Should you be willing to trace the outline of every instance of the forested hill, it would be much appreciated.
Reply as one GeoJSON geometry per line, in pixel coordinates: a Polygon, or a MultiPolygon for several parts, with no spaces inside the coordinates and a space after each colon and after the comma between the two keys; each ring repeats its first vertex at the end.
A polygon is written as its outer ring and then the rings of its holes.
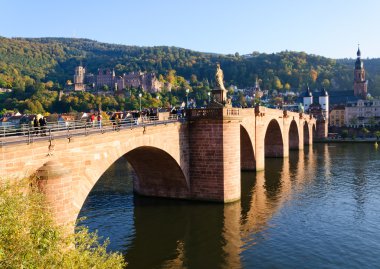
{"type": "MultiPolygon", "coordinates": [[[[196,75],[198,81],[206,80],[213,81],[216,62],[220,62],[228,85],[232,84],[240,87],[253,86],[257,76],[260,80],[262,88],[283,90],[287,89],[300,90],[307,83],[314,88],[325,86],[331,90],[343,90],[352,89],[353,71],[353,60],[336,60],[300,52],[294,52],[286,51],[274,54],[255,53],[241,56],[237,54],[227,55],[198,52],[182,48],[162,46],[156,47],[144,47],[120,45],[103,43],[87,39],[67,38],[0,38],[0,87],[23,87],[34,81],[51,82],[59,82],[62,86],[68,79],[72,80],[75,67],[81,62],[86,66],[88,71],[95,73],[99,67],[108,68],[114,68],[117,74],[133,71],[153,71],[164,76],[171,70],[175,70],[177,75],[190,79],[191,75],[196,75]]],[[[369,91],[380,96],[380,59],[364,60],[370,82],[369,91]]]]}

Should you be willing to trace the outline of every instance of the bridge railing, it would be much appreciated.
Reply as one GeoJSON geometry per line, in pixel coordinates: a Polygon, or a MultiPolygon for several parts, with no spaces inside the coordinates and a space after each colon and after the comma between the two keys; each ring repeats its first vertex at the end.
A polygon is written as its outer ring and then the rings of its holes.
{"type": "Polygon", "coordinates": [[[51,141],[55,139],[62,138],[70,139],[75,136],[80,136],[99,133],[99,134],[116,131],[117,132],[123,129],[127,129],[142,128],[148,126],[160,125],[184,120],[176,115],[171,115],[167,117],[159,120],[157,116],[149,116],[151,117],[144,116],[137,118],[130,117],[123,119],[95,121],[91,122],[83,121],[51,122],[47,123],[46,126],[32,127],[24,125],[18,128],[10,127],[9,128],[5,127],[0,128],[0,147],[5,145],[25,143],[28,144],[43,140],[47,140],[51,141]]]}
{"type": "Polygon", "coordinates": [[[225,108],[227,109],[219,108],[206,108],[202,109],[192,109],[187,111],[187,116],[190,120],[193,119],[203,119],[201,118],[208,119],[222,119],[224,115],[225,116],[239,116],[240,114],[240,109],[236,108],[225,108]]]}

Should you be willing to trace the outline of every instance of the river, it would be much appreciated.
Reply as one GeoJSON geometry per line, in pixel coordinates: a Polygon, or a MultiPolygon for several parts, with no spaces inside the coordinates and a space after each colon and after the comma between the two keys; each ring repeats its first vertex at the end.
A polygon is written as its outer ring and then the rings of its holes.
{"type": "Polygon", "coordinates": [[[132,178],[125,178],[125,164],[118,161],[99,181],[87,199],[79,215],[88,217],[83,223],[89,227],[91,231],[98,230],[99,235],[110,238],[111,243],[108,249],[124,253],[129,268],[211,268],[380,268],[380,152],[371,144],[315,144],[312,149],[291,152],[289,158],[281,159],[267,159],[265,172],[242,172],[242,194],[241,201],[229,204],[208,203],[141,197],[132,193],[132,178]]]}

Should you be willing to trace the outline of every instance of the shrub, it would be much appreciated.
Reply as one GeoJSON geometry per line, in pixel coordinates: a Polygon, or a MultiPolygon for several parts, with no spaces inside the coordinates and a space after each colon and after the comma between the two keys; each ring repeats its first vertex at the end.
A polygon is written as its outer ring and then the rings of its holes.
{"type": "Polygon", "coordinates": [[[55,225],[49,212],[45,200],[44,195],[35,188],[29,186],[35,186],[24,180],[23,182],[11,185],[7,183],[0,185],[0,268],[122,268],[126,265],[121,254],[117,253],[107,253],[106,249],[109,242],[106,240],[104,244],[99,244],[97,233],[90,233],[86,227],[78,227],[75,234],[68,235],[63,232],[65,227],[59,227],[55,225]]]}

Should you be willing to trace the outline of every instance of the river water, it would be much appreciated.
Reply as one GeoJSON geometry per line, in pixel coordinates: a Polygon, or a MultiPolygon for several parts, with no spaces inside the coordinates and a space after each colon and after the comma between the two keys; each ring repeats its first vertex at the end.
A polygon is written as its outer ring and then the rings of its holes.
{"type": "Polygon", "coordinates": [[[380,152],[371,144],[315,144],[313,148],[291,153],[288,159],[267,159],[265,172],[242,172],[242,200],[231,204],[196,202],[140,197],[132,193],[132,180],[125,177],[125,164],[119,161],[99,181],[87,199],[80,215],[88,218],[83,222],[104,237],[110,237],[111,243],[108,250],[121,251],[129,264],[128,268],[270,268],[380,268],[380,152]]]}

